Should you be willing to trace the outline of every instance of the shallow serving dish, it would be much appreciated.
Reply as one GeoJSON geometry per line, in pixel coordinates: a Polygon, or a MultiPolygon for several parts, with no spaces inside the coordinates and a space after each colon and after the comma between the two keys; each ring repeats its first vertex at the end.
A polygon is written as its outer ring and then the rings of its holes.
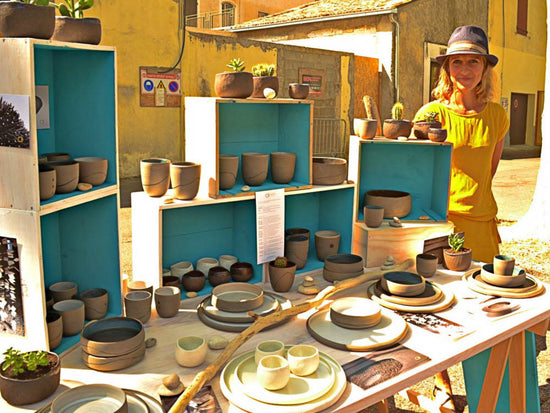
{"type": "Polygon", "coordinates": [[[143,345],[145,338],[145,333],[142,323],[137,319],[126,317],[110,317],[88,323],[83,329],[80,341],[81,347],[84,352],[90,355],[101,357],[110,357],[124,355],[136,350],[143,345]]]}
{"type": "Polygon", "coordinates": [[[391,294],[408,297],[412,297],[420,295],[425,291],[425,281],[423,277],[414,273],[403,271],[392,271],[384,274],[381,278],[381,287],[387,292],[391,294]]]}
{"type": "Polygon", "coordinates": [[[211,299],[212,305],[221,310],[231,312],[238,312],[249,311],[257,308],[263,304],[264,293],[261,287],[252,284],[241,282],[234,282],[232,283],[228,283],[217,286],[212,290],[212,295],[211,299]]]}
{"type": "Polygon", "coordinates": [[[330,315],[331,321],[340,326],[345,328],[358,329],[367,328],[378,324],[382,317],[380,305],[369,299],[358,297],[343,297],[345,298],[338,299],[331,303],[330,308],[330,315]]]}
{"type": "Polygon", "coordinates": [[[90,384],[73,388],[65,391],[55,398],[51,406],[51,413],[67,413],[79,411],[121,413],[127,411],[127,405],[126,394],[121,388],[106,384],[90,384]]]}
{"type": "Polygon", "coordinates": [[[482,280],[490,284],[495,285],[501,287],[517,287],[522,286],[525,282],[526,278],[526,274],[524,270],[517,266],[514,267],[513,275],[498,275],[494,274],[493,269],[494,268],[493,264],[486,264],[482,267],[480,275],[482,280]]]}
{"type": "Polygon", "coordinates": [[[333,272],[344,273],[354,273],[363,270],[363,266],[364,264],[362,256],[351,254],[336,254],[328,257],[325,260],[324,268],[328,270],[333,272]]]}

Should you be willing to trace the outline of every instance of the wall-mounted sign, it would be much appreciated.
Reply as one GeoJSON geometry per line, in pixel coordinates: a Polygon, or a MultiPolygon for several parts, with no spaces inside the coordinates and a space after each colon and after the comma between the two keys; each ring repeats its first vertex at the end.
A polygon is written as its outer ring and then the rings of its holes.
{"type": "Polygon", "coordinates": [[[322,95],[324,91],[324,86],[325,77],[324,70],[303,68],[299,68],[299,83],[308,84],[310,88],[309,95],[317,96],[322,95]]]}
{"type": "Polygon", "coordinates": [[[23,309],[23,304],[22,289],[19,257],[17,241],[15,238],[11,238],[0,236],[0,333],[5,333],[24,336],[25,332],[23,309]]]}
{"type": "Polygon", "coordinates": [[[167,72],[167,68],[157,67],[140,67],[140,106],[145,107],[177,107],[181,106],[181,74],[179,69],[174,69],[167,72]]]}

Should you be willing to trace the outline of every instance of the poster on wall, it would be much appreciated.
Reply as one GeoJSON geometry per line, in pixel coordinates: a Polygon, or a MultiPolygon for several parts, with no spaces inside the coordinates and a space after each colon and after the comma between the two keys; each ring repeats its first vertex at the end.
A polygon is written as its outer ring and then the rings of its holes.
{"type": "Polygon", "coordinates": [[[324,91],[324,87],[325,75],[324,70],[304,68],[299,68],[299,83],[308,84],[310,89],[309,94],[313,96],[313,97],[322,95],[324,91]]]}
{"type": "Polygon", "coordinates": [[[181,103],[181,73],[179,69],[171,69],[159,67],[140,67],[140,106],[145,107],[180,107],[181,103]]]}
{"type": "Polygon", "coordinates": [[[0,333],[4,333],[23,336],[25,335],[22,290],[20,268],[20,262],[17,243],[17,239],[0,236],[0,333]]]}
{"type": "Polygon", "coordinates": [[[36,121],[37,129],[50,129],[49,99],[49,87],[46,85],[36,85],[36,121]]]}
{"type": "Polygon", "coordinates": [[[29,148],[30,140],[29,123],[30,125],[30,99],[28,95],[8,95],[0,94],[0,146],[20,148],[29,148]]]}

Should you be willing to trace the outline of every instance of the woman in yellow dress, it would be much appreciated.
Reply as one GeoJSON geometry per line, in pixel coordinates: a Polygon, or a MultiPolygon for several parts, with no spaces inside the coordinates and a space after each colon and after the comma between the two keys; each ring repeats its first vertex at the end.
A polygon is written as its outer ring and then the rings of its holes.
{"type": "Polygon", "coordinates": [[[499,60],[496,56],[489,54],[486,34],[481,28],[474,26],[457,27],[450,38],[446,54],[435,58],[442,64],[439,80],[431,95],[437,99],[423,106],[416,114],[414,121],[423,120],[428,112],[438,113],[438,119],[448,134],[447,141],[453,144],[451,163],[451,179],[449,199],[449,220],[455,224],[455,232],[465,232],[465,247],[472,249],[473,259],[484,262],[492,262],[493,256],[499,253],[498,245],[500,241],[496,223],[497,207],[492,191],[492,180],[495,173],[503,150],[504,138],[509,127],[509,120],[504,108],[492,100],[497,98],[497,80],[493,68],[499,60]]]}

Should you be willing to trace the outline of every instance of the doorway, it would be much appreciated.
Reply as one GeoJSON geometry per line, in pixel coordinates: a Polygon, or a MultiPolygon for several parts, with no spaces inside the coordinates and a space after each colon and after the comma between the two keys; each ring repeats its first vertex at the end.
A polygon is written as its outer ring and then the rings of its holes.
{"type": "Polygon", "coordinates": [[[521,145],[525,144],[526,140],[527,107],[528,101],[528,95],[519,93],[511,93],[510,116],[510,145],[521,145]]]}

